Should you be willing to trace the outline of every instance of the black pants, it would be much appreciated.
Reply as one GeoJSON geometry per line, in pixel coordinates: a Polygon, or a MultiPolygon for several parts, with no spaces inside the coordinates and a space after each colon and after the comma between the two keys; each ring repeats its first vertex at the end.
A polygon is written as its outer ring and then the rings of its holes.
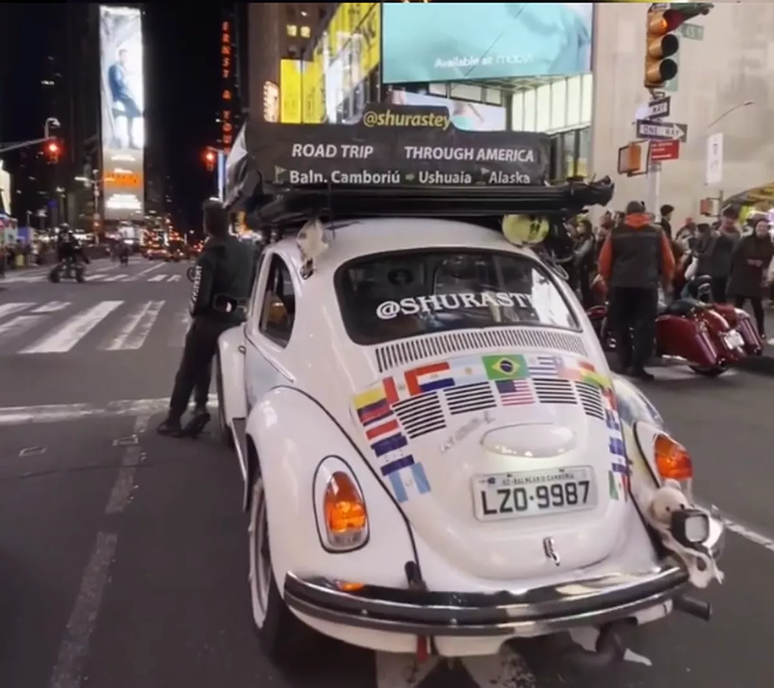
{"type": "Polygon", "coordinates": [[[621,368],[640,370],[644,367],[652,355],[656,331],[655,323],[658,309],[658,292],[656,288],[611,288],[609,296],[609,309],[608,313],[609,325],[616,341],[616,348],[621,368]]]}
{"type": "Polygon", "coordinates": [[[761,297],[755,297],[735,296],[734,301],[735,308],[743,308],[749,298],[759,334],[763,337],[765,336],[765,324],[764,311],[761,297]]]}
{"type": "Polygon", "coordinates": [[[232,325],[199,318],[193,322],[187,333],[182,358],[176,376],[169,409],[170,419],[179,420],[186,410],[193,393],[196,408],[204,408],[208,400],[212,369],[212,361],[217,352],[217,342],[220,335],[232,325]]]}
{"type": "Polygon", "coordinates": [[[711,281],[712,296],[714,302],[723,304],[727,302],[727,285],[728,279],[724,277],[718,278],[712,276],[711,281]]]}

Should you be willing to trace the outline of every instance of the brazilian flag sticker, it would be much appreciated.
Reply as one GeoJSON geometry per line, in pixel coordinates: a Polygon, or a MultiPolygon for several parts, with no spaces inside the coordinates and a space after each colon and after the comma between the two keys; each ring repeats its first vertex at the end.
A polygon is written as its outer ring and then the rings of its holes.
{"type": "Polygon", "coordinates": [[[529,371],[524,357],[519,355],[495,355],[491,356],[483,356],[483,362],[488,380],[502,380],[523,379],[529,377],[529,371]]]}

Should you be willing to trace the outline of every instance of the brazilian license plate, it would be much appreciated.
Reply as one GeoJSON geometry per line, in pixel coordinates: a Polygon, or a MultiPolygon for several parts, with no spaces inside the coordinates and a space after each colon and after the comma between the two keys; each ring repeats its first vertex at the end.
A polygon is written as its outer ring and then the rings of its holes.
{"type": "Polygon", "coordinates": [[[562,468],[497,474],[478,476],[473,479],[473,490],[476,518],[481,521],[494,521],[566,513],[592,509],[597,505],[598,495],[592,467],[588,466],[562,468]]]}

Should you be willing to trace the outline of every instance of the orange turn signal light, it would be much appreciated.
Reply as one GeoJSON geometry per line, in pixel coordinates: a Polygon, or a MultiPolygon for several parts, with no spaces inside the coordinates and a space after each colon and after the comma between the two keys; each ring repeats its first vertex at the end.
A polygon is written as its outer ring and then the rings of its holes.
{"type": "Polygon", "coordinates": [[[324,494],[324,511],[328,532],[332,535],[342,535],[354,531],[363,531],[367,528],[368,518],[365,504],[358,488],[352,479],[345,472],[334,472],[329,480],[324,494]]]}
{"type": "Polygon", "coordinates": [[[361,590],[365,587],[364,583],[353,582],[349,581],[337,581],[336,584],[339,589],[343,592],[356,592],[361,590]]]}
{"type": "Polygon", "coordinates": [[[670,479],[678,481],[689,480],[693,478],[693,467],[691,458],[685,447],[666,435],[660,434],[655,438],[654,451],[656,464],[660,477],[665,480],[670,479]]]}

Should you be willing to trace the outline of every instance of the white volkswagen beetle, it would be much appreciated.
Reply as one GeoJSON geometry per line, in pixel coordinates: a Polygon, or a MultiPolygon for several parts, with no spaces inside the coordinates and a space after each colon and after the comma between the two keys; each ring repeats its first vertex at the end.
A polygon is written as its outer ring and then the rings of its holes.
{"type": "Polygon", "coordinates": [[[392,217],[383,197],[374,216],[340,217],[327,223],[295,211],[286,217],[286,236],[269,245],[263,253],[245,325],[226,332],[220,339],[217,376],[221,427],[226,441],[236,448],[249,512],[250,592],[253,616],[265,649],[275,661],[295,661],[319,633],[373,650],[449,657],[494,654],[510,639],[553,635],[589,625],[600,630],[596,654],[573,646],[560,658],[580,665],[608,663],[624,653],[619,634],[625,625],[655,621],[676,609],[708,618],[708,606],[686,596],[686,589],[723,578],[714,561],[724,537],[721,519],[696,507],[691,493],[692,463],[686,451],[668,432],[657,412],[632,384],[612,376],[592,328],[570,288],[527,246],[517,246],[470,216],[465,222],[445,217],[441,201],[435,217],[392,217]]]}

